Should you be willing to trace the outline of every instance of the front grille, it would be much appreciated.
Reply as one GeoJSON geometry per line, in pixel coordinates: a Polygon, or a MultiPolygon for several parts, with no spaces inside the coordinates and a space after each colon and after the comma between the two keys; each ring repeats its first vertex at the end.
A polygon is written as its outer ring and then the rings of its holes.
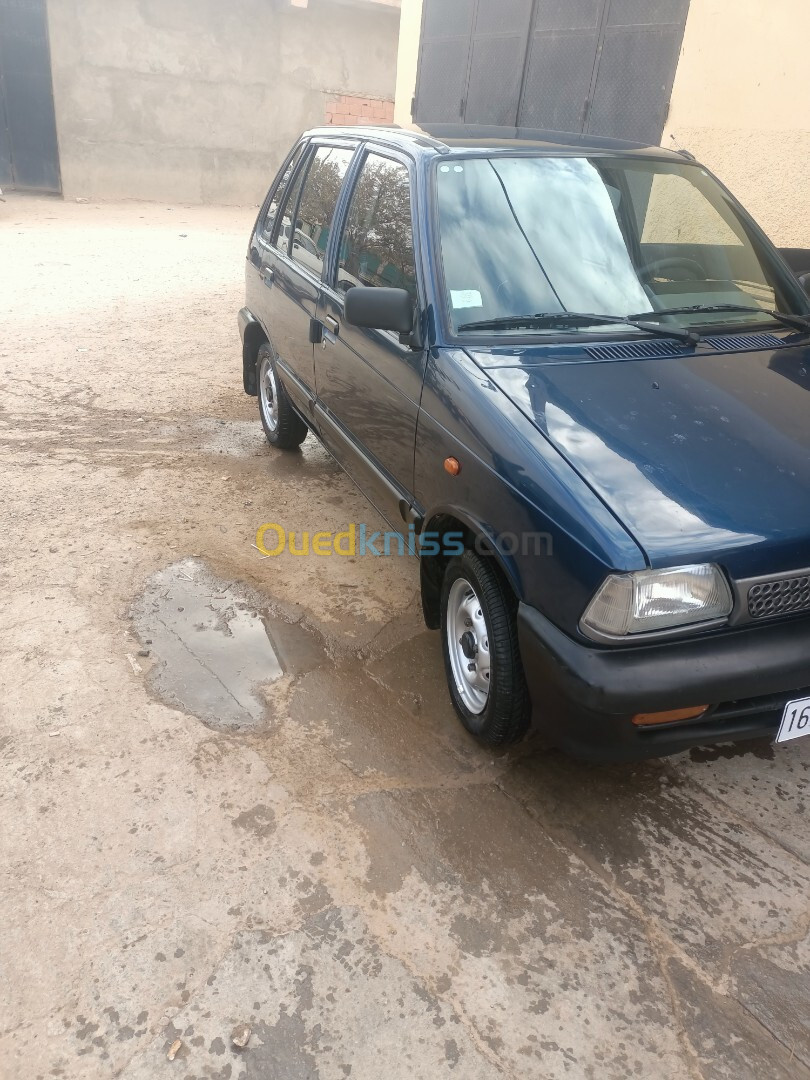
{"type": "Polygon", "coordinates": [[[775,720],[781,716],[788,702],[810,696],[810,688],[805,688],[792,691],[787,691],[756,697],[729,701],[720,704],[710,711],[706,718],[718,721],[732,722],[751,717],[769,717],[775,720]]]}
{"type": "Polygon", "coordinates": [[[752,585],[748,593],[748,610],[752,619],[762,619],[779,615],[810,611],[810,574],[752,585]]]}

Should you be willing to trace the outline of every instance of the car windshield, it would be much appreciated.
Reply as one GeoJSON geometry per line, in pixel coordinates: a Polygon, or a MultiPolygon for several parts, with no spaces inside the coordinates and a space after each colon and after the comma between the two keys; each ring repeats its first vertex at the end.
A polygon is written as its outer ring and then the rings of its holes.
{"type": "MultiPolygon", "coordinates": [[[[447,305],[454,333],[538,334],[593,333],[599,321],[482,327],[475,325],[493,320],[571,312],[645,318],[662,326],[694,328],[731,324],[777,323],[767,312],[770,308],[805,316],[810,310],[796,284],[744,220],[723,188],[700,165],[651,159],[612,157],[454,157],[439,163],[437,173],[438,216],[447,305]],[[734,311],[699,310],[658,315],[670,309],[715,308],[732,304],[734,311]]],[[[644,333],[644,329],[613,324],[612,331],[644,333]]]]}

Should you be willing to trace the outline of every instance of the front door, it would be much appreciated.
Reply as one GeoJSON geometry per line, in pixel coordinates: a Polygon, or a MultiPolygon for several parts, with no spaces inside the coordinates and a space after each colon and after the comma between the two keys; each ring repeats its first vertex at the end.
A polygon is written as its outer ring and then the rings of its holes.
{"type": "Polygon", "coordinates": [[[259,314],[269,338],[279,357],[281,378],[296,406],[306,415],[310,416],[315,387],[311,326],[315,318],[322,273],[332,220],[343,181],[356,148],[351,145],[319,145],[314,147],[287,191],[271,225],[270,242],[262,245],[260,273],[264,284],[259,314]]]}
{"type": "Polygon", "coordinates": [[[375,152],[368,152],[357,176],[337,252],[337,266],[322,290],[318,316],[323,328],[323,342],[315,351],[318,424],[324,441],[391,524],[400,529],[411,502],[416,427],[427,353],[401,344],[396,333],[352,327],[344,319],[345,292],[358,285],[405,288],[418,302],[413,236],[410,171],[405,161],[375,152]]]}

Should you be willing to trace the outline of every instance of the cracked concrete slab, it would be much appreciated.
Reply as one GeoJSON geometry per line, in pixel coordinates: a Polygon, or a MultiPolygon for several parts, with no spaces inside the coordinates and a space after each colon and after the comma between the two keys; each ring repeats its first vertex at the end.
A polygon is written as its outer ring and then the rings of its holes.
{"type": "Polygon", "coordinates": [[[736,1080],[741,1076],[774,1080],[793,1080],[810,1077],[810,1072],[796,1057],[793,1046],[785,1046],[764,1026],[754,1022],[746,1009],[733,999],[707,993],[706,985],[684,966],[675,960],[668,965],[673,988],[678,998],[682,1024],[687,1032],[695,1068],[705,1080],[736,1080]]]}
{"type": "Polygon", "coordinates": [[[730,967],[732,994],[782,1045],[789,1048],[791,1057],[801,1062],[810,1070],[810,932],[800,940],[784,944],[765,944],[739,949],[732,960],[730,967]]]}
{"type": "Polygon", "coordinates": [[[691,754],[673,759],[673,768],[744,818],[749,818],[755,806],[757,827],[776,844],[789,850],[806,863],[810,862],[810,830],[805,826],[810,819],[810,758],[801,743],[787,744],[776,748],[767,743],[758,742],[732,746],[727,745],[700,749],[691,754]],[[750,763],[756,761],[756,768],[741,768],[741,757],[750,763]]]}
{"type": "Polygon", "coordinates": [[[438,639],[420,621],[417,568],[410,559],[263,559],[252,545],[259,525],[278,520],[291,530],[341,531],[352,520],[380,527],[371,509],[316,442],[284,455],[269,450],[241,381],[241,354],[233,315],[242,302],[241,265],[254,211],[132,205],[80,206],[12,196],[0,206],[0,429],[4,546],[0,575],[0,1076],[24,1080],[357,1078],[452,1077],[564,1080],[810,1079],[808,746],[715,748],[668,761],[621,767],[583,766],[532,743],[499,753],[481,748],[459,727],[446,697],[438,639]],[[160,587],[192,592],[170,629],[159,633],[160,587]],[[176,233],[179,214],[209,254],[193,261],[176,233]],[[202,666],[238,691],[212,705],[202,666]],[[198,646],[188,679],[176,653],[183,638],[198,646]],[[229,1038],[237,1023],[252,1028],[246,1048],[234,1049],[229,1038]],[[127,276],[120,275],[120,245],[128,250],[127,276]]]}
{"type": "Polygon", "coordinates": [[[524,832],[525,814],[494,784],[455,791],[405,791],[358,798],[354,817],[363,829],[369,858],[366,883],[385,907],[377,921],[391,928],[391,947],[413,968],[427,973],[477,1029],[508,1074],[550,1077],[601,1075],[688,1077],[668,990],[656,952],[638,922],[574,854],[541,831],[524,832]]]}
{"type": "Polygon", "coordinates": [[[729,952],[748,941],[804,932],[809,918],[810,869],[807,864],[762,833],[755,813],[749,818],[740,817],[728,806],[709,797],[700,787],[683,781],[666,763],[647,763],[629,768],[604,767],[590,770],[587,800],[581,798],[582,768],[552,753],[516,769],[504,782],[504,789],[529,808],[543,824],[574,847],[606,879],[660,926],[674,943],[720,981],[729,952]]]}
{"type": "Polygon", "coordinates": [[[130,1062],[120,1074],[123,1080],[152,1080],[176,1074],[166,1059],[167,1050],[178,1037],[184,1045],[178,1055],[183,1076],[227,1077],[231,1080],[278,1077],[287,1080],[377,1080],[395,1058],[403,1075],[418,1080],[431,1080],[442,1072],[476,1080],[492,1075],[490,1066],[451,1007],[433,995],[421,979],[383,950],[356,910],[330,906],[290,933],[275,937],[263,931],[241,932],[196,997],[170,1020],[151,1045],[130,1062]],[[232,1046],[228,1035],[236,1023],[247,1023],[252,1033],[244,1051],[232,1046]]]}

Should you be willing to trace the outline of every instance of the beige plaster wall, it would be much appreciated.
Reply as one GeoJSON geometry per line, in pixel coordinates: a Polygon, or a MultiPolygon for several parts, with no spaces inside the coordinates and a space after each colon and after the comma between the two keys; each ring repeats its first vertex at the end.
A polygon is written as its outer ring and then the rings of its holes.
{"type": "Polygon", "coordinates": [[[727,184],[780,247],[810,247],[810,114],[805,43],[810,40],[810,0],[692,0],[681,57],[675,80],[669,118],[662,145],[689,149],[727,184]]]}

